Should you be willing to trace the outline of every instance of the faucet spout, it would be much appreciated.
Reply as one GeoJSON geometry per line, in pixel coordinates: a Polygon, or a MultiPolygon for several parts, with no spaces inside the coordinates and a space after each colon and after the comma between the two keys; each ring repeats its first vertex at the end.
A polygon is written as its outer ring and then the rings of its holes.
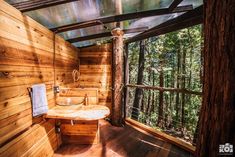
{"type": "Polygon", "coordinates": [[[84,105],[87,106],[88,104],[88,98],[87,93],[84,98],[84,105]]]}

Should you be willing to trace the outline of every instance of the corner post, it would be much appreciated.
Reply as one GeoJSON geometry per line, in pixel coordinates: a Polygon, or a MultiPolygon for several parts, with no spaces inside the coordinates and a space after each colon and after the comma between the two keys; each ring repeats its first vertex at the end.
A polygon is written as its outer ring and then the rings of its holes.
{"type": "Polygon", "coordinates": [[[121,126],[123,121],[122,111],[123,97],[123,91],[124,87],[123,80],[123,56],[123,31],[119,28],[117,28],[112,31],[113,39],[113,61],[112,65],[113,73],[113,90],[112,111],[112,116],[111,120],[113,125],[117,126],[121,126]]]}

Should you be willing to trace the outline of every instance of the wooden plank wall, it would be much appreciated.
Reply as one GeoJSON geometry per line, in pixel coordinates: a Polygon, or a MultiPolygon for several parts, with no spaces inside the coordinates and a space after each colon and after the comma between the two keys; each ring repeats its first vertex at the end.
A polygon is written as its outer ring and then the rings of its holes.
{"type": "Polygon", "coordinates": [[[65,101],[64,97],[70,97],[72,103],[73,102],[82,102],[84,105],[84,99],[86,95],[88,98],[88,105],[97,105],[98,101],[98,89],[96,88],[60,88],[59,96],[56,99],[56,103],[60,103],[58,102],[64,103],[65,101]]]}
{"type": "Polygon", "coordinates": [[[62,123],[61,126],[62,139],[63,143],[68,144],[98,144],[100,141],[99,124],[98,120],[90,121],[73,121],[75,125],[71,125],[71,121],[69,120],[62,120],[61,123],[62,123]]]}
{"type": "Polygon", "coordinates": [[[103,44],[105,45],[95,46],[80,49],[79,57],[80,61],[80,72],[79,87],[94,88],[98,88],[98,91],[99,105],[104,105],[110,108],[110,112],[112,108],[111,101],[112,97],[112,44],[103,44]]]}
{"type": "Polygon", "coordinates": [[[58,85],[67,86],[73,82],[71,77],[72,69],[77,67],[78,55],[77,57],[78,50],[65,41],[60,36],[55,36],[55,46],[53,45],[54,37],[53,33],[30,18],[21,14],[20,12],[3,1],[1,1],[0,4],[0,156],[20,156],[24,155],[29,156],[51,156],[53,152],[60,144],[60,137],[55,132],[54,127],[55,121],[42,121],[41,117],[32,119],[30,98],[27,89],[34,84],[41,83],[45,83],[47,90],[47,97],[50,107],[55,105],[55,101],[54,94],[52,89],[54,82],[58,85]],[[52,68],[54,64],[56,68],[52,68]],[[53,77],[55,73],[57,77],[53,77]]]}
{"type": "Polygon", "coordinates": [[[78,69],[79,65],[78,58],[78,51],[80,51],[69,43],[64,41],[65,40],[58,36],[56,36],[56,48],[55,63],[56,85],[58,85],[61,87],[59,88],[68,87],[72,87],[77,85],[77,83],[74,84],[73,78],[72,76],[72,72],[74,69],[78,69]]]}

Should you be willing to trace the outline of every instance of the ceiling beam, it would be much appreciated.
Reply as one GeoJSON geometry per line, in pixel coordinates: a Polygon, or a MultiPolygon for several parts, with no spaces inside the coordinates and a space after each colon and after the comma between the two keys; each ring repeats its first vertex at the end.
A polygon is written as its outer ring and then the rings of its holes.
{"type": "Polygon", "coordinates": [[[169,7],[169,11],[173,11],[183,0],[173,0],[173,1],[169,7]]]}
{"type": "Polygon", "coordinates": [[[37,4],[41,4],[52,1],[54,0],[27,0],[29,1],[25,1],[16,3],[10,3],[12,6],[17,7],[22,7],[31,6],[37,4]]]}
{"type": "Polygon", "coordinates": [[[86,36],[79,37],[70,39],[66,40],[71,43],[79,42],[89,40],[100,38],[112,36],[111,33],[112,32],[103,32],[105,33],[94,34],[86,36]]]}
{"type": "Polygon", "coordinates": [[[86,21],[72,24],[61,26],[60,27],[52,28],[51,30],[57,33],[59,33],[72,30],[99,25],[104,24],[115,22],[119,22],[138,18],[142,18],[146,17],[162,15],[175,13],[184,12],[188,11],[193,9],[192,5],[186,5],[188,6],[183,6],[175,8],[173,11],[169,11],[169,9],[167,8],[152,10],[139,12],[124,14],[112,16],[101,18],[93,20],[86,21]]]}
{"type": "Polygon", "coordinates": [[[184,14],[173,19],[167,21],[146,31],[135,36],[127,40],[126,39],[126,43],[134,42],[137,41],[142,40],[147,38],[164,34],[181,29],[193,26],[199,24],[203,22],[203,6],[201,6],[197,8],[184,14]]]}
{"type": "MultiPolygon", "coordinates": [[[[100,38],[106,37],[110,37],[112,36],[111,32],[106,32],[102,33],[96,34],[80,37],[79,37],[66,40],[71,43],[79,42],[89,40],[100,38]]],[[[124,34],[135,33],[142,32],[148,29],[148,27],[138,27],[140,28],[135,28],[123,30],[124,34]]]]}
{"type": "Polygon", "coordinates": [[[44,0],[38,1],[40,0],[36,0],[34,1],[29,1],[23,2],[12,4],[11,5],[15,7],[22,12],[32,11],[34,10],[50,7],[63,4],[72,2],[77,1],[79,0],[44,0]]]}

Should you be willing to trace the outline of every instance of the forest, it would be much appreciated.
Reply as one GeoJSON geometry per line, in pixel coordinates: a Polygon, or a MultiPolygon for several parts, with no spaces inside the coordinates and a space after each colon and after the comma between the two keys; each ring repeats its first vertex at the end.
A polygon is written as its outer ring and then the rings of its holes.
{"type": "Polygon", "coordinates": [[[202,66],[203,62],[202,53],[203,46],[202,25],[197,25],[192,27],[154,37],[149,38],[141,41],[130,43],[127,47],[129,67],[129,81],[127,85],[129,96],[128,102],[126,108],[127,117],[129,117],[154,128],[183,139],[195,145],[195,139],[197,135],[199,110],[202,102],[202,85],[203,71],[202,66]]]}

